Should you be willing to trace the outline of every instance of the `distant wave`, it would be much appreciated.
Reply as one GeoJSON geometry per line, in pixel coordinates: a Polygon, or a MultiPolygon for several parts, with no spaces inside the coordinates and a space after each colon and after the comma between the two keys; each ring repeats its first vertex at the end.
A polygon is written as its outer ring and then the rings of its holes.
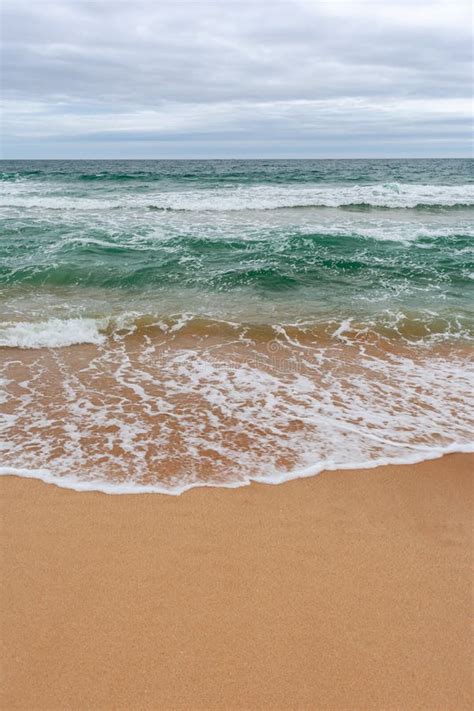
{"type": "Polygon", "coordinates": [[[151,204],[146,206],[148,210],[154,210],[164,212],[196,212],[200,211],[207,212],[217,211],[234,212],[246,210],[253,211],[296,210],[301,210],[315,208],[336,208],[356,210],[370,210],[376,208],[382,210],[407,209],[407,210],[432,211],[438,209],[448,210],[465,209],[474,206],[474,201],[472,202],[438,203],[433,202],[410,204],[394,204],[370,202],[344,202],[338,203],[310,202],[299,204],[286,204],[271,206],[233,207],[212,208],[208,207],[190,207],[186,208],[182,207],[177,208],[160,206],[151,204]]]}
{"type": "Polygon", "coordinates": [[[373,208],[402,209],[466,208],[474,206],[474,190],[472,185],[432,185],[393,183],[348,186],[340,185],[325,186],[319,185],[261,185],[230,187],[219,187],[156,192],[152,190],[136,193],[129,191],[120,196],[106,197],[101,193],[88,197],[64,195],[64,185],[55,192],[51,185],[35,186],[35,192],[29,193],[30,186],[24,182],[12,183],[0,199],[0,206],[65,210],[92,210],[141,208],[168,211],[217,212],[227,211],[266,210],[301,208],[349,208],[361,210],[373,208]]]}

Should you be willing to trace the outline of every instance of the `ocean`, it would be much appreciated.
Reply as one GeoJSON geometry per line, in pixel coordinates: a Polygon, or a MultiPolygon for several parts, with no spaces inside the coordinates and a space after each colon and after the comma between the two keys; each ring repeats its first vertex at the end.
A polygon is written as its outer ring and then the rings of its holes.
{"type": "Polygon", "coordinates": [[[473,160],[378,160],[1,161],[0,209],[0,382],[1,420],[0,473],[34,477],[73,489],[123,493],[155,492],[177,494],[196,486],[241,486],[253,481],[276,483],[329,470],[421,461],[455,451],[473,451],[473,257],[474,217],[473,160]]]}

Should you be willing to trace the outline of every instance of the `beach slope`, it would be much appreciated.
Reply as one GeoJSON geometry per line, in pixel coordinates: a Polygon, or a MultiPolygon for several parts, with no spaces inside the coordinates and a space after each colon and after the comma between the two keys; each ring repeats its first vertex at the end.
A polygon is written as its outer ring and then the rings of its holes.
{"type": "Polygon", "coordinates": [[[416,465],[330,473],[277,486],[254,485],[236,490],[198,489],[177,497],[154,495],[116,496],[68,491],[36,481],[10,477],[0,478],[2,509],[2,665],[4,709],[254,709],[445,709],[459,711],[472,707],[470,631],[472,543],[472,456],[453,455],[416,465]]]}

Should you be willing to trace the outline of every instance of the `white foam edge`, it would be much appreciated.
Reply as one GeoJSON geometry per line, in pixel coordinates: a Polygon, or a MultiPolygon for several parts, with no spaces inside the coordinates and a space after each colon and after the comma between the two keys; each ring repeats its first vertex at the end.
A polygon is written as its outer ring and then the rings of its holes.
{"type": "Polygon", "coordinates": [[[7,466],[0,466],[0,476],[13,476],[39,480],[57,487],[82,492],[94,492],[112,495],[160,494],[178,496],[194,488],[217,488],[234,489],[243,487],[254,483],[275,485],[302,478],[307,478],[318,475],[324,471],[371,469],[391,465],[409,465],[437,459],[452,453],[474,453],[474,443],[453,443],[443,447],[427,448],[402,457],[383,457],[378,459],[342,464],[329,460],[290,471],[255,477],[249,477],[242,480],[217,483],[197,482],[180,486],[168,487],[157,484],[147,485],[130,482],[116,483],[101,480],[89,481],[81,479],[74,475],[61,477],[47,470],[18,468],[7,466]]]}
{"type": "Polygon", "coordinates": [[[68,318],[70,319],[51,318],[45,321],[17,322],[8,322],[0,326],[0,347],[27,349],[58,348],[81,344],[91,344],[100,345],[107,339],[101,330],[107,326],[107,319],[79,318],[68,318]]]}

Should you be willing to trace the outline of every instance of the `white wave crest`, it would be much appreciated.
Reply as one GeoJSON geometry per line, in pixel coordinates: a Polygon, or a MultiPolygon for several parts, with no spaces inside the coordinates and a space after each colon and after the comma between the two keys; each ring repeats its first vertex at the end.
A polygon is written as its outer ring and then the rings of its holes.
{"type": "Polygon", "coordinates": [[[242,187],[223,187],[161,192],[151,191],[144,194],[125,193],[111,199],[91,196],[74,197],[52,192],[29,195],[23,190],[16,192],[14,183],[0,199],[0,206],[49,209],[98,210],[124,208],[153,208],[165,210],[204,211],[225,211],[264,210],[301,207],[340,207],[360,204],[384,208],[414,208],[418,206],[440,206],[449,207],[474,205],[474,188],[471,184],[451,185],[434,185],[399,183],[346,186],[342,185],[258,185],[242,187]]]}
{"type": "Polygon", "coordinates": [[[99,345],[105,341],[105,335],[99,330],[105,326],[104,321],[87,318],[60,319],[52,318],[46,321],[9,323],[0,327],[0,346],[21,348],[25,349],[54,348],[86,343],[99,345]]]}
{"type": "Polygon", "coordinates": [[[446,186],[442,185],[424,185],[391,183],[359,186],[269,186],[263,185],[243,188],[217,189],[210,191],[197,190],[178,193],[158,194],[153,202],[154,207],[173,210],[207,211],[262,210],[301,207],[339,207],[364,204],[375,207],[398,208],[414,208],[421,205],[452,207],[458,205],[474,205],[474,191],[471,185],[446,186]]]}

